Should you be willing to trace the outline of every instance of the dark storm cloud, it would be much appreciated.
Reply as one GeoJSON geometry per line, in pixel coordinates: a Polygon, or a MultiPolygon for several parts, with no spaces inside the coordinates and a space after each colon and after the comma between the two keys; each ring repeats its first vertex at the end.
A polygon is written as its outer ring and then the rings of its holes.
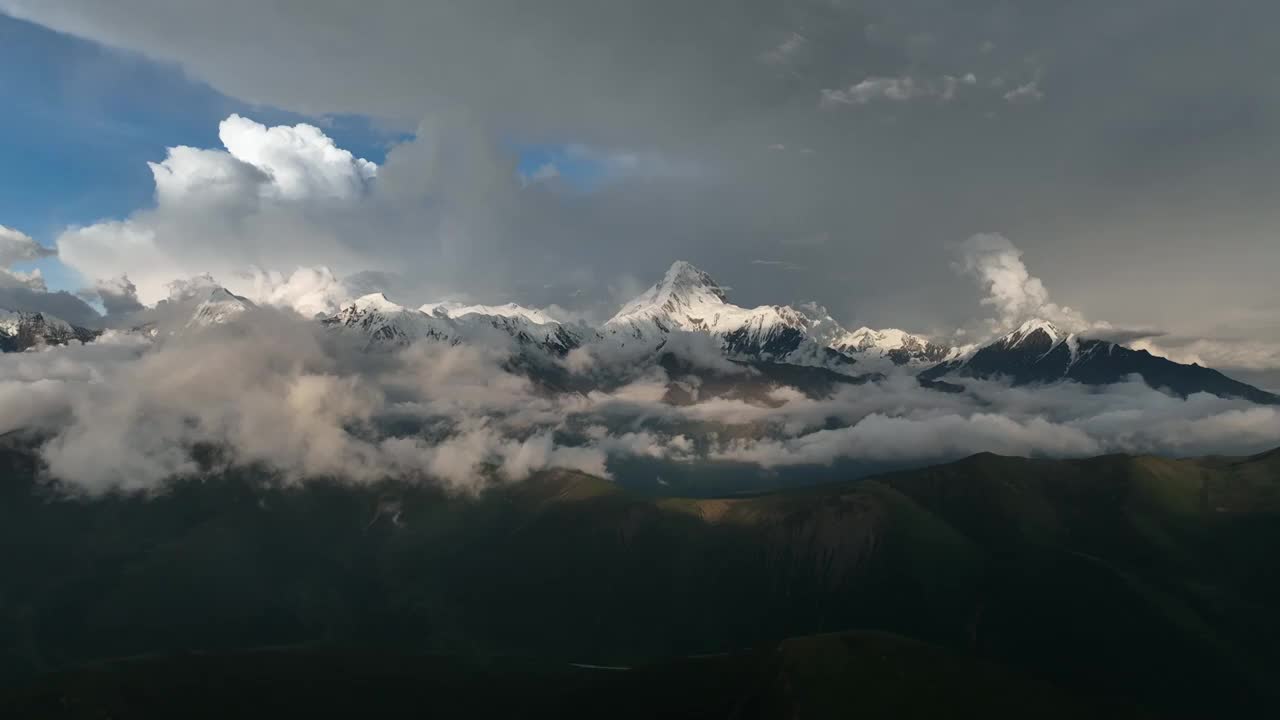
{"type": "Polygon", "coordinates": [[[0,9],[64,30],[176,63],[232,96],[308,113],[358,112],[424,131],[403,154],[405,179],[387,185],[449,194],[447,217],[390,202],[379,220],[333,226],[334,232],[362,236],[372,271],[396,266],[460,290],[541,304],[606,298],[609,286],[648,282],[676,256],[707,266],[746,304],[818,299],[845,322],[947,332],[981,313],[973,287],[949,271],[943,246],[981,232],[1001,232],[1015,242],[1061,304],[1127,328],[1153,326],[1184,335],[1206,335],[1230,321],[1232,333],[1280,335],[1236,311],[1274,300],[1272,271],[1280,262],[1274,189],[1280,119],[1273,73],[1280,49],[1270,38],[1280,7],[1259,3],[1230,8],[1189,0],[1113,3],[802,0],[795,2],[600,1],[336,2],[0,0],[0,9]],[[584,196],[544,182],[521,187],[503,140],[581,144],[602,159],[625,157],[616,178],[584,196]],[[810,269],[789,274],[751,261],[762,257],[810,269]]]}

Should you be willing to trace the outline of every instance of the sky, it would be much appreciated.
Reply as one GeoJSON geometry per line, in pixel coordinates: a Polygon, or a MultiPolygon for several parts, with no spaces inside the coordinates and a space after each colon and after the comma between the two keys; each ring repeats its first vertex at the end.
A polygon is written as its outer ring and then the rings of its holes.
{"type": "Polygon", "coordinates": [[[60,254],[16,263],[18,273],[39,268],[48,290],[76,292],[125,273],[151,302],[169,279],[209,272],[228,283],[287,282],[296,269],[320,266],[409,304],[443,298],[558,306],[599,318],[658,278],[671,261],[684,258],[713,274],[739,304],[819,302],[847,326],[900,327],[948,339],[989,329],[991,278],[971,263],[977,250],[1013,269],[1020,297],[995,310],[1072,312],[1082,323],[1149,332],[1145,345],[1181,360],[1197,360],[1273,388],[1280,364],[1279,218],[1280,86],[1272,76],[1280,50],[1270,37],[1280,6],[1242,2],[1231,10],[1192,0],[943,3],[936,0],[649,1],[599,0],[420,2],[122,0],[0,0],[0,222],[60,254]],[[1007,240],[995,251],[973,237],[1007,240]]]}

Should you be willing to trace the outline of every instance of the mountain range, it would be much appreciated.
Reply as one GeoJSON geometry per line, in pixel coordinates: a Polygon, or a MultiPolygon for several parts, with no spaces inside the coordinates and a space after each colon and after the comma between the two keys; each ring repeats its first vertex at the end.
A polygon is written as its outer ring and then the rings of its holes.
{"type": "Polygon", "coordinates": [[[93,341],[101,331],[75,326],[48,314],[37,312],[23,312],[0,309],[0,352],[18,352],[52,346],[64,345],[73,341],[84,343],[93,341]]]}
{"type": "Polygon", "coordinates": [[[366,340],[366,347],[403,346],[421,339],[456,344],[467,342],[482,343],[498,340],[513,340],[521,348],[532,349],[552,357],[562,357],[585,341],[582,330],[559,323],[541,312],[516,305],[492,306],[465,306],[443,303],[426,304],[414,310],[395,304],[381,293],[375,293],[355,299],[333,316],[322,318],[320,323],[336,331],[352,332],[366,340]]]}
{"type": "MultiPolygon", "coordinates": [[[[1199,392],[1265,404],[1280,404],[1280,397],[1196,364],[1182,364],[1108,340],[1064,332],[1045,320],[1032,318],[1010,332],[977,346],[957,347],[898,329],[844,328],[819,305],[766,305],[747,309],[729,302],[727,291],[702,270],[679,260],[654,284],[598,327],[558,321],[544,311],[513,304],[490,306],[440,302],[410,308],[395,303],[379,292],[344,303],[338,312],[318,319],[327,329],[353,337],[367,349],[402,346],[420,340],[460,344],[512,344],[525,357],[544,367],[562,362],[572,352],[583,347],[596,356],[633,365],[659,361],[676,334],[709,336],[727,360],[823,379],[831,373],[864,382],[900,372],[914,374],[925,387],[952,392],[962,391],[964,379],[1001,379],[1018,386],[1072,381],[1088,385],[1108,385],[1138,377],[1151,387],[1183,397],[1199,392]]],[[[169,335],[233,321],[254,308],[253,302],[207,282],[134,317],[129,328],[152,335],[169,335]]],[[[0,349],[19,351],[76,341],[91,342],[99,333],[51,317],[9,312],[0,321],[0,349]]]]}
{"type": "MultiPolygon", "coordinates": [[[[1280,650],[1280,581],[1272,551],[1280,540],[1280,450],[1252,456],[1179,459],[1118,454],[1070,461],[979,455],[942,465],[850,481],[833,468],[823,484],[801,489],[701,498],[645,495],[581,472],[552,470],[469,497],[415,482],[281,484],[250,468],[171,481],[162,492],[83,498],[52,493],[41,477],[37,445],[12,432],[0,441],[0,546],[23,550],[0,554],[0,714],[9,717],[101,717],[84,709],[110,707],[122,718],[162,703],[156,717],[243,715],[229,709],[249,702],[251,711],[312,706],[329,682],[338,683],[361,716],[398,696],[465,709],[492,695],[554,705],[581,681],[623,684],[607,694],[619,707],[587,716],[808,717],[1274,717],[1280,650]],[[587,678],[563,675],[587,665],[587,678]],[[707,701],[715,710],[687,711],[707,701]]],[[[528,717],[519,702],[506,716],[528,717]]]]}
{"type": "Polygon", "coordinates": [[[1137,375],[1150,386],[1184,397],[1194,393],[1207,393],[1218,396],[1240,398],[1262,404],[1280,404],[1279,396],[1227,377],[1218,371],[1195,364],[1181,364],[1152,354],[1145,350],[1135,350],[1116,343],[1064,333],[1046,321],[1028,321],[1012,332],[974,350],[924,370],[919,377],[926,382],[945,378],[1006,378],[1016,385],[1043,384],[1069,380],[1088,385],[1110,384],[1137,375]]]}
{"type": "MultiPolygon", "coordinates": [[[[606,473],[541,466],[518,481],[485,483],[474,495],[395,475],[357,483],[323,475],[295,483],[263,463],[217,463],[218,447],[192,446],[197,472],[169,477],[146,493],[82,494],[50,474],[47,427],[0,434],[0,547],[23,548],[0,556],[0,716],[74,717],[109,707],[114,717],[240,715],[240,700],[281,715],[330,703],[316,684],[357,682],[369,700],[350,715],[397,697],[409,706],[475,710],[477,695],[505,715],[626,716],[768,717],[915,716],[1266,717],[1280,704],[1272,679],[1280,665],[1280,582],[1270,550],[1280,542],[1280,450],[1244,457],[1165,458],[1123,454],[1066,460],[977,454],[952,463],[888,473],[841,461],[758,474],[735,462],[658,462],[636,454],[606,473]]],[[[838,385],[899,382],[952,393],[989,378],[1029,387],[1065,382],[1099,386],[1139,378],[1176,396],[1206,393],[1272,404],[1280,399],[1203,367],[1179,364],[1100,338],[1081,337],[1037,319],[980,346],[958,348],[901,330],[845,329],[816,305],[738,307],[708,274],[678,262],[661,279],[603,324],[567,323],[522,305],[398,304],[381,294],[364,295],[312,320],[325,342],[347,343],[360,361],[416,343],[486,346],[509,352],[513,367],[542,382],[561,382],[591,363],[669,378],[662,401],[674,406],[751,392],[753,409],[776,407],[778,384],[822,396],[838,385]],[[758,387],[742,390],[742,365],[758,387]]],[[[212,283],[196,282],[110,331],[161,345],[192,334],[217,341],[243,327],[266,327],[273,311],[212,283]]],[[[52,345],[101,342],[96,332],[41,315],[9,313],[0,325],[5,350],[39,351],[52,345]]],[[[679,418],[681,438],[756,431],[679,418]]]]}

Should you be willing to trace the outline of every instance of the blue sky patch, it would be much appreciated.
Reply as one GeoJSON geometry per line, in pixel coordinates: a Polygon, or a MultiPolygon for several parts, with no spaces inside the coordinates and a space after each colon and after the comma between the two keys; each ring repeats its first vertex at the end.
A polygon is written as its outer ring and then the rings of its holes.
{"type": "MultiPolygon", "coordinates": [[[[107,218],[123,218],[133,211],[153,204],[153,182],[147,162],[163,160],[167,147],[179,145],[219,149],[218,123],[234,112],[269,126],[305,122],[319,126],[341,147],[381,165],[390,145],[404,137],[383,132],[366,118],[351,116],[312,118],[233,100],[188,77],[176,66],[154,62],[140,55],[114,50],[0,14],[0,94],[5,108],[0,117],[0,223],[26,233],[49,246],[66,226],[85,225],[107,218]]],[[[76,288],[80,280],[52,257],[20,268],[40,267],[51,288],[76,288]]]]}

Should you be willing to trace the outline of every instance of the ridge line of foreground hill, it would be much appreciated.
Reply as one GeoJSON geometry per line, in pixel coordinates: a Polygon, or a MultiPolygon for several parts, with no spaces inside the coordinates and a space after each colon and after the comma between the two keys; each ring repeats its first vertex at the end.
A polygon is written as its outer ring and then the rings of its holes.
{"type": "Polygon", "coordinates": [[[777,645],[785,639],[861,629],[908,637],[972,660],[1017,668],[1074,696],[1136,702],[1157,716],[1233,717],[1278,707],[1271,678],[1280,672],[1280,579],[1272,551],[1280,545],[1280,452],[1233,459],[1112,456],[1066,461],[976,455],[954,463],[742,498],[647,497],[593,476],[553,470],[467,498],[419,484],[274,483],[248,469],[175,483],[160,495],[69,498],[47,492],[31,449],[0,451],[0,546],[24,549],[1,557],[0,676],[19,679],[105,657],[307,643],[461,655],[517,655],[616,666],[777,645]]]}

